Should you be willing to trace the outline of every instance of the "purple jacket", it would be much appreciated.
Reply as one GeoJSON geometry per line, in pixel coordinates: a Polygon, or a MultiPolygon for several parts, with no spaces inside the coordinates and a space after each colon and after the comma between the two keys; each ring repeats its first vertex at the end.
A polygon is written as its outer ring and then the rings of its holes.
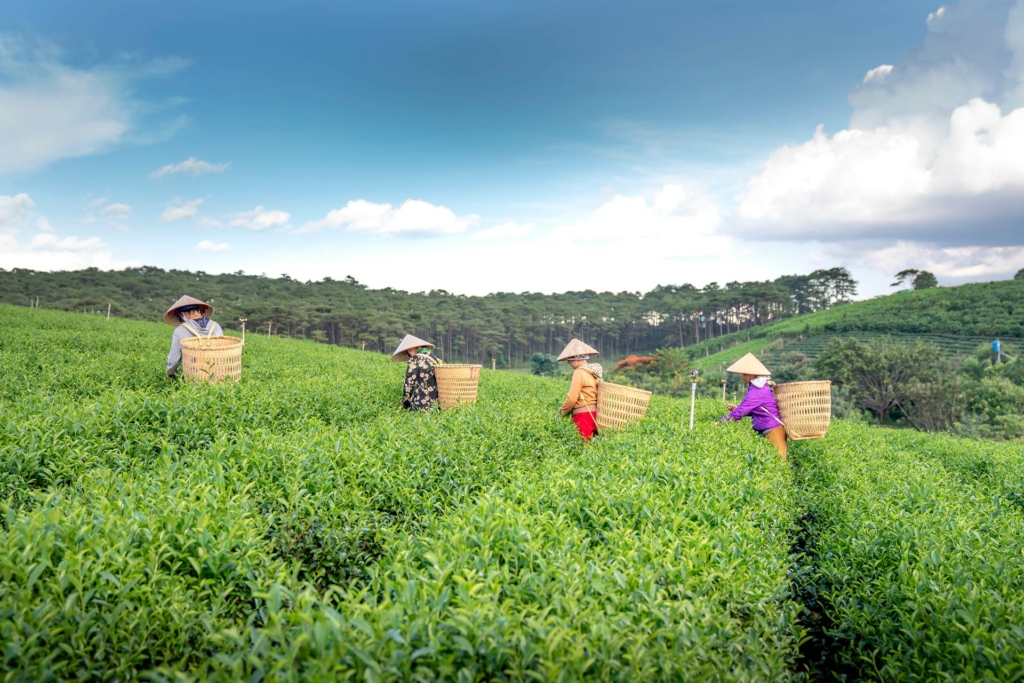
{"type": "Polygon", "coordinates": [[[751,414],[753,430],[760,431],[782,426],[780,413],[771,386],[767,385],[759,389],[754,386],[750,385],[742,402],[732,411],[721,419],[723,420],[739,420],[751,414]]]}

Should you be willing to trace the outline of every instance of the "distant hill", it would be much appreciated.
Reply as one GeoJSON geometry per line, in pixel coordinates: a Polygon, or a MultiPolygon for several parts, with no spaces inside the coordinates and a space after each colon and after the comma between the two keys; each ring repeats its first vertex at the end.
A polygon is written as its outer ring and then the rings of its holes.
{"type": "Polygon", "coordinates": [[[883,334],[921,338],[935,343],[952,354],[969,354],[981,344],[997,338],[1007,341],[1024,340],[1024,280],[1019,279],[903,292],[864,301],[856,302],[719,337],[707,342],[690,347],[694,367],[705,370],[719,370],[722,366],[749,352],[761,355],[775,355],[784,350],[800,350],[813,359],[831,336],[866,338],[883,334]]]}

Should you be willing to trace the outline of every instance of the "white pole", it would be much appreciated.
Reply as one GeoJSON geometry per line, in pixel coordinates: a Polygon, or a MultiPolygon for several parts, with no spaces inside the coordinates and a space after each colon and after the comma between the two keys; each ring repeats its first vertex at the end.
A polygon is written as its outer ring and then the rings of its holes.
{"type": "Polygon", "coordinates": [[[492,358],[492,371],[495,371],[496,369],[496,358],[492,358]]]}
{"type": "Polygon", "coordinates": [[[690,420],[689,427],[692,432],[694,425],[695,400],[696,392],[698,370],[691,370],[691,401],[690,420]]]}
{"type": "Polygon", "coordinates": [[[106,319],[107,319],[108,322],[110,318],[111,306],[111,302],[108,302],[108,307],[106,319]]]}
{"type": "Polygon", "coordinates": [[[242,332],[242,342],[244,346],[245,336],[245,325],[247,321],[247,318],[239,318],[240,324],[241,322],[242,332]]]}

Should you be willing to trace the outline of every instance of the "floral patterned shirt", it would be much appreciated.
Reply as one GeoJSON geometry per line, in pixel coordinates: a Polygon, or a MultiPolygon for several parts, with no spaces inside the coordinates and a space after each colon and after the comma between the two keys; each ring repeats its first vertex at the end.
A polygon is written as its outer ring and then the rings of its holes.
{"type": "Polygon", "coordinates": [[[432,408],[436,405],[438,398],[437,384],[434,371],[434,367],[439,361],[428,353],[416,353],[408,362],[407,371],[403,388],[403,406],[410,409],[421,410],[427,410],[432,408]]]}

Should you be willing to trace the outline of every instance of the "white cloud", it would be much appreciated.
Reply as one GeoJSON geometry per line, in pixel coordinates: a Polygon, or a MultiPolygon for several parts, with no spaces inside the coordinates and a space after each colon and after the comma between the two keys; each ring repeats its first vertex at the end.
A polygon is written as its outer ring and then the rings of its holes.
{"type": "Polygon", "coordinates": [[[376,203],[359,199],[350,201],[342,208],[330,211],[324,219],[307,223],[297,232],[306,233],[318,232],[326,228],[339,229],[388,235],[403,234],[431,234],[435,235],[459,233],[476,226],[480,220],[476,214],[458,216],[448,208],[420,200],[407,199],[398,209],[387,203],[376,203]]]}
{"type": "Polygon", "coordinates": [[[107,245],[98,237],[92,237],[83,240],[75,236],[60,238],[51,233],[41,233],[34,236],[28,245],[32,249],[38,249],[60,251],[90,252],[105,249],[107,245]]]}
{"type": "Polygon", "coordinates": [[[105,206],[100,212],[104,216],[114,220],[126,218],[131,213],[131,206],[123,203],[116,203],[105,206]]]}
{"type": "Polygon", "coordinates": [[[157,219],[161,222],[172,222],[192,217],[198,213],[198,207],[205,201],[201,198],[190,200],[181,198],[177,198],[169,203],[157,219]]]}
{"type": "Polygon", "coordinates": [[[160,179],[168,175],[183,173],[193,176],[197,176],[209,173],[223,173],[228,167],[230,163],[215,164],[190,157],[184,161],[177,164],[169,164],[162,167],[152,173],[150,177],[154,179],[160,179]]]}
{"type": "Polygon", "coordinates": [[[37,47],[31,50],[15,39],[0,37],[0,150],[0,173],[35,168],[63,158],[76,157],[102,152],[128,139],[146,106],[139,102],[132,93],[132,81],[172,72],[183,65],[174,60],[146,64],[125,63],[87,68],[73,67],[61,63],[59,54],[53,47],[37,47]]]}
{"type": "Polygon", "coordinates": [[[641,241],[651,242],[662,253],[695,253],[719,246],[723,238],[716,233],[721,220],[719,210],[711,198],[698,185],[670,184],[662,187],[649,202],[644,196],[616,196],[598,208],[587,218],[556,228],[552,234],[553,238],[562,242],[632,244],[631,251],[641,241]]]}
{"type": "Polygon", "coordinates": [[[229,243],[216,243],[210,240],[202,240],[196,245],[195,249],[199,251],[217,252],[226,251],[230,249],[229,243]]]}
{"type": "Polygon", "coordinates": [[[91,200],[88,204],[85,215],[81,218],[81,222],[87,224],[94,224],[101,220],[114,227],[124,230],[124,222],[129,216],[131,212],[131,206],[124,203],[107,204],[109,197],[101,197],[91,200]]]}
{"type": "Polygon", "coordinates": [[[222,227],[223,223],[219,220],[200,215],[195,221],[195,226],[201,228],[213,228],[222,227]]]}
{"type": "Polygon", "coordinates": [[[229,227],[240,227],[255,231],[261,231],[277,227],[287,226],[291,214],[280,210],[265,210],[263,206],[256,206],[253,210],[236,213],[229,221],[229,227]]]}
{"type": "Polygon", "coordinates": [[[26,222],[32,211],[34,203],[27,193],[20,193],[13,196],[0,195],[0,229],[16,229],[26,222]]]}
{"type": "Polygon", "coordinates": [[[513,221],[511,221],[483,230],[475,232],[471,235],[470,240],[475,241],[496,240],[513,239],[522,237],[532,231],[534,227],[533,223],[520,224],[513,221]]]}
{"type": "Polygon", "coordinates": [[[98,237],[80,238],[76,236],[59,237],[46,219],[33,213],[34,203],[26,193],[11,196],[0,195],[0,268],[65,269],[95,267],[110,267],[112,263],[108,246],[98,237]],[[26,240],[19,237],[32,222],[32,218],[38,231],[26,240]]]}
{"type": "Polygon", "coordinates": [[[931,271],[939,277],[957,281],[1011,277],[1024,266],[1024,246],[998,247],[986,247],[978,246],[941,248],[926,244],[900,241],[893,245],[870,251],[861,259],[865,265],[890,273],[896,273],[908,267],[931,271]]]}
{"type": "Polygon", "coordinates": [[[1006,0],[967,0],[939,9],[929,17],[927,41],[894,67],[888,64],[871,70],[850,98],[854,108],[849,128],[829,136],[819,127],[809,142],[776,150],[738,199],[739,231],[754,236],[846,240],[880,236],[918,240],[942,238],[948,247],[976,243],[983,238],[991,243],[1024,243],[1019,227],[1024,199],[1024,109],[998,103],[1012,100],[1013,89],[1024,80],[1024,0],[1017,0],[1012,10],[1006,0]]]}
{"type": "Polygon", "coordinates": [[[884,64],[868,71],[862,82],[864,83],[868,83],[872,81],[882,80],[891,73],[894,67],[893,65],[884,64]]]}

